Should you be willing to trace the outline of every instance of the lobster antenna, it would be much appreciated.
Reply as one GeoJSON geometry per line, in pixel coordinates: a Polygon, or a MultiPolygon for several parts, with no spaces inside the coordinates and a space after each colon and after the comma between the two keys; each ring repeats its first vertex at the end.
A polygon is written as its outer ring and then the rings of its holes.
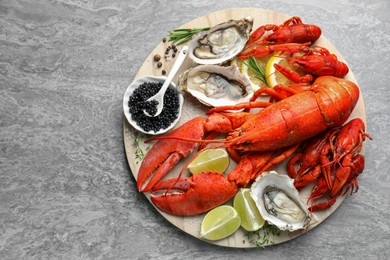
{"type": "Polygon", "coordinates": [[[226,143],[230,142],[223,139],[206,140],[194,139],[181,137],[175,136],[161,136],[159,137],[153,137],[147,140],[145,140],[145,144],[146,143],[157,140],[172,139],[176,140],[192,142],[203,143],[226,143]]]}

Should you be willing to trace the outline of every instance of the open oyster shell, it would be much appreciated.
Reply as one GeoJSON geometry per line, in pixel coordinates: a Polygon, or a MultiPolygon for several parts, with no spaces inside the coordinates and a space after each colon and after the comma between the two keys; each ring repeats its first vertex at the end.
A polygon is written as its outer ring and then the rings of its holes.
{"type": "Polygon", "coordinates": [[[248,39],[252,29],[253,23],[253,18],[247,17],[240,20],[232,20],[216,25],[207,31],[201,32],[195,35],[189,44],[189,57],[195,62],[199,64],[220,64],[233,58],[242,51],[248,39]]]}
{"type": "Polygon", "coordinates": [[[293,180],[286,175],[280,175],[274,171],[265,172],[257,178],[255,183],[252,184],[251,191],[251,196],[254,200],[263,218],[271,224],[276,226],[281,230],[293,231],[306,228],[311,219],[310,214],[305,204],[299,196],[297,189],[293,186],[293,180]]]}
{"type": "Polygon", "coordinates": [[[198,99],[201,102],[206,105],[215,107],[229,105],[234,105],[238,103],[249,101],[253,94],[252,86],[249,80],[239,72],[239,69],[235,66],[231,66],[225,67],[217,65],[199,65],[184,72],[179,78],[179,90],[184,90],[188,92],[198,99]]]}

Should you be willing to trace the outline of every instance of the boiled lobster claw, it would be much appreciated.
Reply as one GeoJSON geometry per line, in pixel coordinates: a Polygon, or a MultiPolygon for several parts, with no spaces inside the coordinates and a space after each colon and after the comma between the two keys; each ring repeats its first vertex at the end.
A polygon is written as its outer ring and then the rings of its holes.
{"type": "Polygon", "coordinates": [[[156,184],[152,190],[151,199],[156,206],[161,210],[174,215],[187,216],[197,215],[203,213],[224,203],[233,197],[237,192],[239,187],[245,187],[259,175],[263,172],[273,167],[285,159],[293,153],[298,146],[294,145],[276,153],[273,151],[255,152],[246,154],[233,171],[229,173],[227,179],[222,173],[214,172],[203,172],[187,178],[174,178],[162,181],[156,184]]]}
{"type": "MultiPolygon", "coordinates": [[[[196,142],[177,141],[167,140],[159,140],[148,153],[145,157],[140,168],[137,181],[137,187],[139,191],[146,192],[148,191],[172,169],[180,159],[187,157],[198,145],[196,142]],[[149,178],[149,181],[145,187],[145,184],[149,178]]],[[[186,137],[197,139],[201,139],[204,134],[204,124],[206,119],[201,117],[197,117],[169,133],[168,136],[180,136],[184,133],[186,133],[186,137]]]]}
{"type": "Polygon", "coordinates": [[[175,178],[162,181],[156,184],[153,188],[151,198],[154,204],[158,206],[162,210],[171,214],[183,216],[187,216],[196,215],[200,213],[205,212],[227,201],[237,193],[237,185],[233,182],[229,182],[223,174],[216,172],[202,172],[204,173],[194,175],[190,177],[177,179],[175,178]]]}
{"type": "MultiPolygon", "coordinates": [[[[185,178],[174,178],[160,181],[168,170],[173,167],[177,160],[191,153],[196,146],[182,147],[188,142],[176,140],[164,139],[158,141],[149,152],[145,158],[140,170],[140,174],[138,178],[138,185],[141,187],[150,174],[153,176],[142,192],[152,190],[151,197],[152,202],[161,210],[174,215],[187,216],[200,214],[226,202],[236,194],[239,187],[245,187],[259,175],[264,171],[268,170],[288,157],[297,149],[298,145],[294,145],[278,151],[268,151],[247,153],[238,163],[237,167],[226,176],[217,172],[204,172],[185,178]],[[153,161],[153,165],[148,164],[153,161]],[[160,157],[161,153],[165,155],[160,157]]],[[[200,139],[203,135],[203,127],[207,131],[217,131],[219,132],[230,131],[245,122],[251,114],[241,112],[230,114],[222,113],[213,115],[206,120],[202,118],[193,119],[170,134],[170,136],[190,137],[200,139]],[[194,132],[198,134],[198,137],[194,137],[194,132]]]]}

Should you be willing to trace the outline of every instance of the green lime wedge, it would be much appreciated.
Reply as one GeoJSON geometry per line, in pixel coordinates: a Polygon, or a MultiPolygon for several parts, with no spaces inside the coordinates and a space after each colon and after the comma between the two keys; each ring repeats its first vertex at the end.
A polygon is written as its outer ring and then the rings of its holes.
{"type": "Polygon", "coordinates": [[[225,238],[229,236],[235,232],[239,228],[241,224],[241,220],[236,210],[232,207],[227,205],[223,205],[215,208],[206,214],[202,222],[201,227],[201,231],[200,236],[202,239],[213,240],[217,240],[225,238]]]}
{"type": "Polygon", "coordinates": [[[214,171],[222,173],[226,170],[229,165],[230,159],[229,161],[229,156],[225,149],[217,148],[219,149],[209,149],[202,152],[189,164],[188,169],[192,174],[198,174],[205,171],[214,171]]]}
{"type": "Polygon", "coordinates": [[[258,230],[263,227],[265,221],[262,217],[254,201],[250,195],[250,189],[246,188],[241,188],[235,196],[233,202],[233,206],[238,213],[241,219],[241,225],[245,230],[250,231],[254,231],[258,230]]]}

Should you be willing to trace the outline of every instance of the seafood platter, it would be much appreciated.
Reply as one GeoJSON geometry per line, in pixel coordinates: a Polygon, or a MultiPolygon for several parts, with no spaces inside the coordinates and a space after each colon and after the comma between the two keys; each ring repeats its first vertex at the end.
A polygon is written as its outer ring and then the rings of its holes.
{"type": "Polygon", "coordinates": [[[288,241],[306,234],[326,219],[349,197],[359,189],[358,176],[364,172],[364,153],[366,141],[373,138],[365,131],[365,109],[362,94],[350,67],[340,53],[325,37],[321,28],[300,17],[288,15],[270,10],[251,8],[236,8],[218,11],[193,20],[172,31],[149,55],[125,94],[123,102],[125,116],[123,126],[126,155],[139,192],[143,192],[148,200],[167,221],[192,236],[220,246],[246,248],[263,247],[288,241]],[[158,116],[146,115],[155,105],[146,100],[156,93],[174,66],[180,53],[186,55],[165,95],[163,111],[158,116]],[[198,169],[203,162],[196,164],[197,156],[214,149],[221,149],[226,152],[218,160],[219,165],[226,165],[222,172],[217,170],[200,170],[195,174],[194,169],[198,169]],[[141,82],[145,89],[138,92],[141,82]],[[147,92],[155,87],[154,93],[147,92]]]}

